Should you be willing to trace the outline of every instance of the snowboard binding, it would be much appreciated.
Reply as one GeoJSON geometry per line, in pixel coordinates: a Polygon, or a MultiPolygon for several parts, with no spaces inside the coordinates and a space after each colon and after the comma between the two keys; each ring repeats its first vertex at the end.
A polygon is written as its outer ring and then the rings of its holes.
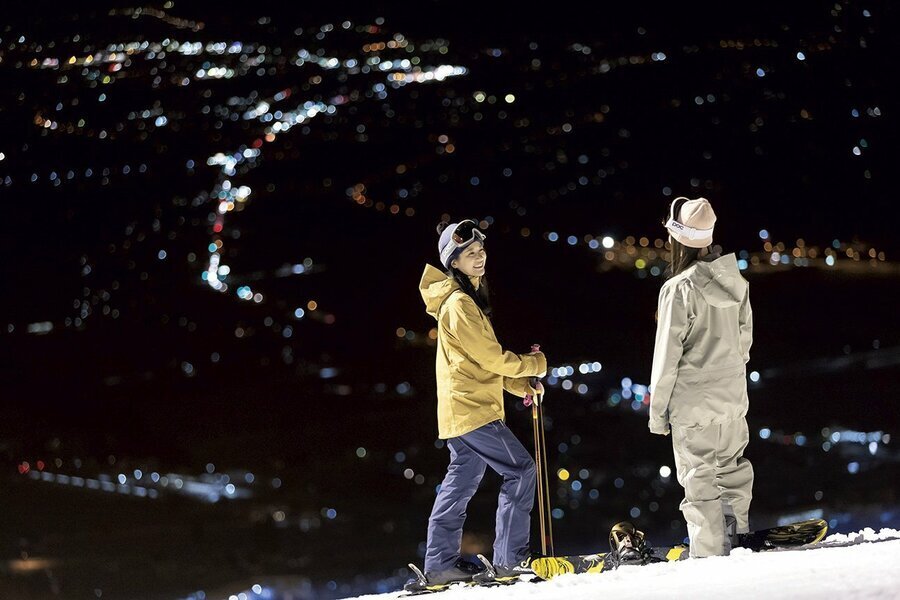
{"type": "Polygon", "coordinates": [[[632,522],[624,521],[616,524],[612,527],[609,537],[611,558],[614,557],[615,566],[625,565],[644,564],[650,553],[650,549],[646,543],[644,533],[636,529],[632,522]]]}

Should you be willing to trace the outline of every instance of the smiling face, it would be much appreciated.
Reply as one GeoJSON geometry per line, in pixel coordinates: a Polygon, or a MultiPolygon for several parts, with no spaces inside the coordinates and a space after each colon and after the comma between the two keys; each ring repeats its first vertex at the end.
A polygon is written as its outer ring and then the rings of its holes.
{"type": "Polygon", "coordinates": [[[466,275],[470,277],[480,277],[485,274],[486,258],[486,251],[482,242],[474,241],[467,247],[462,252],[459,256],[451,262],[451,266],[459,270],[466,275]]]}

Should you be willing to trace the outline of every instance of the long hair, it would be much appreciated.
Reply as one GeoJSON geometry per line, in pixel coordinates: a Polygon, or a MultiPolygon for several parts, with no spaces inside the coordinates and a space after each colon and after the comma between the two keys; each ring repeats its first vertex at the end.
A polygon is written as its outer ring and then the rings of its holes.
{"type": "Polygon", "coordinates": [[[479,286],[476,291],[468,276],[458,269],[450,266],[448,273],[458,284],[463,292],[470,296],[476,304],[488,318],[491,318],[493,310],[490,302],[488,285],[486,276],[481,276],[479,286]]]}
{"type": "MultiPolygon", "coordinates": [[[[451,266],[447,270],[447,275],[455,280],[458,284],[463,292],[470,296],[476,304],[489,319],[492,315],[492,308],[490,302],[488,285],[486,276],[481,276],[479,287],[476,291],[468,276],[461,271],[451,266]]],[[[441,221],[436,228],[438,235],[441,235],[449,225],[449,221],[441,221]]]]}
{"type": "Polygon", "coordinates": [[[665,272],[666,280],[681,273],[699,259],[699,255],[702,249],[688,247],[672,238],[669,264],[665,272]]]}

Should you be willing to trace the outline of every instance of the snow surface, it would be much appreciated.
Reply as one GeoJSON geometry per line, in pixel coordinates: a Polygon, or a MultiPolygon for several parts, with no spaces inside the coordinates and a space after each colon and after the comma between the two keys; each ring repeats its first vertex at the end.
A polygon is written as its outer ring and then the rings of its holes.
{"type": "MultiPolygon", "coordinates": [[[[900,599],[900,530],[882,529],[879,533],[867,528],[857,533],[831,535],[816,548],[758,553],[736,548],[729,557],[714,557],[677,562],[625,567],[602,574],[563,575],[548,581],[535,584],[524,582],[512,586],[487,588],[455,586],[438,594],[413,597],[440,600],[504,600],[510,598],[526,598],[530,600],[594,600],[601,598],[620,600],[681,597],[694,599],[823,598],[871,598],[900,599]]],[[[389,594],[361,596],[367,600],[383,600],[406,597],[402,591],[389,594]]]]}

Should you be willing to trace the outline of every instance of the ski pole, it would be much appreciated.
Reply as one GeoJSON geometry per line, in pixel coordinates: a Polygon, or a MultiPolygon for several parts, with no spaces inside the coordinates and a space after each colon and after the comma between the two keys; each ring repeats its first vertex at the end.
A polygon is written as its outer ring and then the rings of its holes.
{"type": "Polygon", "coordinates": [[[549,466],[547,455],[546,429],[544,424],[543,405],[544,394],[542,390],[536,403],[538,411],[539,430],[541,441],[540,445],[541,447],[543,466],[542,470],[545,501],[545,511],[546,525],[547,545],[551,556],[555,555],[554,550],[552,526],[552,519],[551,500],[549,482],[549,466]]]}
{"type": "MultiPolygon", "coordinates": [[[[535,451],[536,479],[537,483],[539,521],[540,535],[542,554],[547,555],[546,540],[546,526],[543,485],[542,468],[542,454],[540,448],[541,438],[539,430],[538,410],[537,405],[531,395],[526,395],[524,402],[526,406],[531,406],[534,443],[535,451]]],[[[529,383],[533,383],[533,378],[529,383]]]]}
{"type": "MultiPolygon", "coordinates": [[[[543,412],[542,407],[543,393],[539,393],[534,399],[531,395],[526,395],[524,405],[532,407],[532,415],[533,431],[535,442],[535,453],[536,475],[538,487],[538,497],[540,530],[542,554],[547,555],[548,547],[553,556],[552,526],[551,519],[548,464],[546,454],[546,440],[543,421],[543,412]]],[[[529,383],[533,388],[537,388],[538,382],[537,378],[531,378],[529,383]]],[[[531,346],[531,352],[537,352],[541,349],[537,343],[531,346]]]]}

